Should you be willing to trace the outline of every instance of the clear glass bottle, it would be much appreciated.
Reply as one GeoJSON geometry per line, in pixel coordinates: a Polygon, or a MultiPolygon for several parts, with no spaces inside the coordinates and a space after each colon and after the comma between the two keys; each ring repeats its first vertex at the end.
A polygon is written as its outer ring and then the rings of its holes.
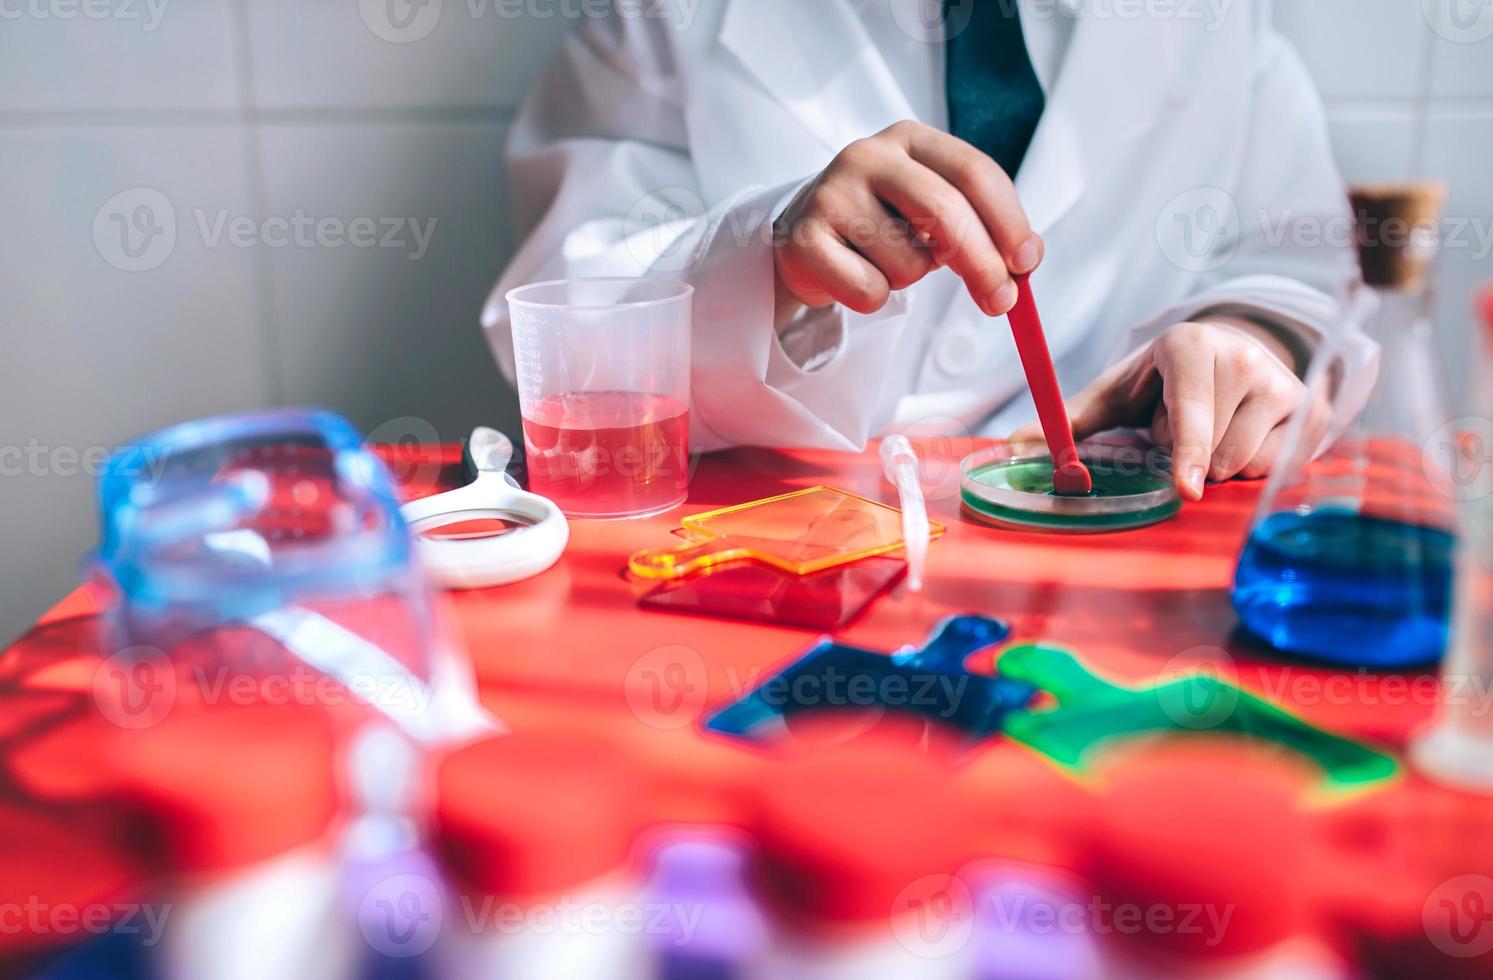
{"type": "Polygon", "coordinates": [[[1436,183],[1358,187],[1352,192],[1362,278],[1350,291],[1345,324],[1319,349],[1306,378],[1304,400],[1292,420],[1237,569],[1232,600],[1245,628],[1275,648],[1291,654],[1356,666],[1398,668],[1437,662],[1445,649],[1451,596],[1456,509],[1440,455],[1450,417],[1431,336],[1431,273],[1444,188],[1436,183]]]}
{"type": "Polygon", "coordinates": [[[1488,379],[1493,376],[1493,290],[1490,286],[1483,295],[1482,312],[1484,327],[1481,355],[1473,374],[1478,400],[1475,417],[1466,419],[1457,434],[1462,466],[1455,476],[1462,504],[1463,546],[1459,551],[1454,621],[1442,676],[1442,704],[1436,723],[1412,745],[1412,757],[1419,768],[1433,777],[1466,788],[1493,793],[1493,713],[1488,702],[1493,693],[1493,388],[1488,379]]]}

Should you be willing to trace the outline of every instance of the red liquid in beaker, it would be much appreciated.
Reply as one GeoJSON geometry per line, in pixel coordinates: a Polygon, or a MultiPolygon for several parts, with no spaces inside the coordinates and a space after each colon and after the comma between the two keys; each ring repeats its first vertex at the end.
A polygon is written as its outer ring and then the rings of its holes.
{"type": "Polygon", "coordinates": [[[638,517],[666,510],[685,500],[689,477],[689,406],[672,397],[636,392],[602,391],[550,396],[529,407],[523,418],[530,491],[551,499],[568,517],[638,517]]]}

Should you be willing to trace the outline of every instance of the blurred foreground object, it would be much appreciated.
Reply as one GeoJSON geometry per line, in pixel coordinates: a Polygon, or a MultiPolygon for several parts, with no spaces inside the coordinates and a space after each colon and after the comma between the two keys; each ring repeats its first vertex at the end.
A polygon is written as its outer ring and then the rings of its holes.
{"type": "Polygon", "coordinates": [[[1431,777],[1472,789],[1493,793],[1493,716],[1488,700],[1493,690],[1493,445],[1488,442],[1493,416],[1493,286],[1483,292],[1480,312],[1484,319],[1479,358],[1476,363],[1473,390],[1479,392],[1481,432],[1460,432],[1461,468],[1456,474],[1462,490],[1464,538],[1459,554],[1458,584],[1450,646],[1442,676],[1442,709],[1435,727],[1413,746],[1413,759],[1431,777]]]}
{"type": "Polygon", "coordinates": [[[90,581],[109,617],[113,654],[123,665],[152,664],[189,647],[232,669],[254,672],[276,669],[260,650],[251,658],[236,657],[231,644],[216,642],[235,627],[249,627],[279,643],[271,657],[300,662],[342,683],[421,742],[463,737],[493,726],[477,703],[468,664],[439,630],[428,585],[414,556],[413,543],[387,470],[348,422],[323,410],[281,410],[240,414],[184,423],[142,437],[115,451],[99,481],[102,541],[90,564],[90,581]]]}

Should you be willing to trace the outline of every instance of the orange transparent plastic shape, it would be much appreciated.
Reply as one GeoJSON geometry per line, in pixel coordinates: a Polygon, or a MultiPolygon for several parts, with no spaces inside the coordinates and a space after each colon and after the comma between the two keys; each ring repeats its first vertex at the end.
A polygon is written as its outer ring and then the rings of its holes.
{"type": "MultiPolygon", "coordinates": [[[[672,579],[730,561],[752,560],[801,576],[867,557],[893,552],[904,546],[900,510],[835,488],[821,486],[683,518],[681,524],[688,543],[674,548],[639,551],[628,560],[633,574],[649,579],[672,579]]],[[[943,524],[930,523],[931,537],[945,533],[943,524]]]]}

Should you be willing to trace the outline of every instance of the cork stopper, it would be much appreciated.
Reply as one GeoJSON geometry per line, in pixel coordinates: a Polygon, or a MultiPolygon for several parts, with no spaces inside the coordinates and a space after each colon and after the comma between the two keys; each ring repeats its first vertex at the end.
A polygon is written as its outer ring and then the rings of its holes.
{"type": "Polygon", "coordinates": [[[1437,249],[1442,208],[1446,195],[1446,186],[1438,182],[1406,182],[1402,183],[1357,185],[1350,189],[1350,200],[1353,208],[1360,264],[1365,283],[1374,287],[1415,292],[1424,289],[1437,249]]]}

